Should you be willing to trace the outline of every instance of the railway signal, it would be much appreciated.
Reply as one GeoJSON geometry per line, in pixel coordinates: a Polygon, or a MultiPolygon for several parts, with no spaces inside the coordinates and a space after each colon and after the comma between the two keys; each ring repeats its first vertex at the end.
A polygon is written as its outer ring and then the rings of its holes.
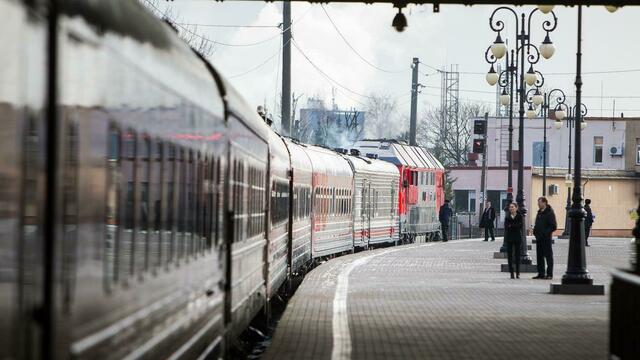
{"type": "Polygon", "coordinates": [[[477,119],[479,120],[474,120],[474,135],[486,135],[487,125],[486,127],[487,123],[486,120],[477,119]]]}
{"type": "Polygon", "coordinates": [[[485,143],[485,139],[474,139],[473,142],[473,153],[479,154],[483,154],[484,152],[485,143]]]}

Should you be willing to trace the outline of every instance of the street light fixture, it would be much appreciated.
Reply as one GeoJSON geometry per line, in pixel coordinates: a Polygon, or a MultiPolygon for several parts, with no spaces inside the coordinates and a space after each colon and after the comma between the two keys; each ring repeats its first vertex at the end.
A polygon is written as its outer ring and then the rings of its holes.
{"type": "Polygon", "coordinates": [[[618,10],[618,6],[610,5],[605,5],[605,8],[611,13],[613,13],[617,11],[618,10]]]}
{"type": "Polygon", "coordinates": [[[503,88],[502,92],[500,96],[500,104],[504,106],[505,106],[509,105],[511,98],[511,96],[506,92],[506,88],[503,88]]]}
{"type": "MultiPolygon", "coordinates": [[[[502,93],[500,97],[500,102],[504,107],[508,106],[509,113],[508,134],[508,151],[507,162],[508,166],[507,177],[507,192],[506,201],[507,205],[503,210],[508,213],[508,204],[513,203],[513,161],[512,157],[513,151],[513,116],[514,94],[514,77],[518,76],[517,72],[515,50],[511,49],[505,56],[505,70],[502,70],[498,76],[498,84],[502,89],[502,93]]],[[[489,46],[485,52],[485,60],[490,63],[492,68],[498,60],[491,52],[491,46],[489,46]]],[[[501,253],[506,253],[506,244],[503,240],[500,250],[501,253]]]]}
{"type": "Polygon", "coordinates": [[[530,67],[528,71],[524,74],[524,81],[525,79],[527,85],[529,86],[533,86],[536,82],[537,78],[536,73],[533,68],[533,65],[530,65],[530,67]]]}
{"type": "Polygon", "coordinates": [[[489,85],[492,86],[493,86],[498,82],[499,76],[496,72],[494,67],[493,64],[492,64],[489,71],[486,76],[486,80],[489,85]]]}
{"type": "Polygon", "coordinates": [[[544,40],[540,46],[540,52],[542,56],[546,59],[550,59],[554,54],[556,49],[555,50],[555,46],[551,41],[549,36],[547,33],[544,40]]]}
{"type": "MultiPolygon", "coordinates": [[[[551,107],[551,102],[555,100],[555,106],[552,108],[556,109],[556,113],[562,109],[561,105],[564,104],[566,97],[563,91],[559,89],[553,89],[543,94],[540,93],[540,89],[544,84],[544,78],[540,72],[539,75],[539,80],[535,88],[528,91],[526,98],[527,102],[535,104],[538,102],[540,106],[543,119],[543,171],[542,192],[542,196],[546,196],[546,179],[547,157],[548,146],[547,143],[547,119],[549,115],[549,110],[551,107]],[[533,96],[529,94],[533,92],[533,96]]],[[[555,128],[559,129],[562,127],[562,123],[559,119],[555,124],[555,128]]],[[[564,114],[561,114],[563,119],[564,114]]]]}
{"type": "Polygon", "coordinates": [[[563,125],[562,121],[557,120],[557,121],[554,122],[554,125],[557,130],[559,130],[562,126],[563,125]]]}
{"type": "Polygon", "coordinates": [[[538,5],[538,9],[544,14],[547,14],[553,10],[554,6],[555,5],[538,5]]]}
{"type": "Polygon", "coordinates": [[[539,106],[543,104],[545,99],[544,98],[542,94],[540,92],[538,88],[537,89],[536,87],[535,92],[532,98],[532,101],[535,106],[539,106]]]}
{"type": "Polygon", "coordinates": [[[526,114],[528,119],[534,119],[536,116],[536,111],[533,106],[534,105],[530,103],[526,114]]]}
{"type": "MultiPolygon", "coordinates": [[[[544,55],[531,41],[531,26],[534,13],[549,10],[546,16],[551,18],[543,21],[541,25],[547,36],[557,27],[557,18],[552,9],[546,8],[541,9],[535,8],[527,14],[518,12],[513,8],[506,6],[500,6],[495,9],[490,17],[490,28],[498,34],[496,40],[489,48],[493,57],[488,57],[488,51],[484,54],[488,62],[492,64],[507,54],[507,47],[500,34],[505,28],[505,22],[500,19],[495,19],[497,13],[511,13],[515,19],[515,34],[514,38],[516,45],[511,52],[512,63],[507,62],[509,68],[508,74],[517,76],[517,97],[513,90],[513,81],[510,81],[511,93],[511,105],[515,98],[519,99],[519,126],[518,137],[519,149],[517,203],[520,213],[526,218],[527,211],[525,203],[524,188],[524,132],[525,102],[526,87],[537,83],[538,79],[533,67],[542,57],[553,55],[550,40],[545,45],[544,55]],[[525,71],[525,57],[529,65],[529,71],[525,71]],[[514,64],[513,58],[519,58],[514,64]]],[[[520,260],[521,264],[531,264],[531,259],[528,253],[526,235],[523,231],[523,240],[521,248],[520,260]]],[[[511,166],[513,159],[509,159],[509,177],[511,174],[511,166]]],[[[507,198],[511,193],[511,184],[508,184],[507,198]]],[[[491,84],[490,80],[495,79],[487,74],[487,81],[491,84]]],[[[510,138],[509,158],[512,155],[510,138]]],[[[510,112],[510,130],[511,128],[512,112],[510,112]]]]}
{"type": "Polygon", "coordinates": [[[499,32],[498,33],[497,38],[491,46],[491,51],[493,55],[495,58],[500,59],[506,54],[507,48],[506,44],[505,43],[502,39],[499,32]]]}
{"type": "MultiPolygon", "coordinates": [[[[569,130],[568,153],[568,158],[567,177],[565,181],[568,185],[566,186],[569,188],[566,203],[566,210],[565,225],[563,233],[561,235],[562,238],[568,238],[570,235],[570,230],[571,226],[569,213],[571,209],[571,187],[572,183],[571,172],[572,148],[572,139],[573,129],[576,125],[576,121],[578,108],[577,105],[571,106],[567,105],[564,101],[557,104],[557,108],[561,110],[556,110],[556,128],[560,129],[562,125],[562,120],[565,119],[565,114],[569,113],[567,118],[566,116],[566,125],[569,130]],[[561,113],[562,117],[557,115],[561,113]]],[[[586,122],[582,119],[587,115],[588,111],[587,107],[581,103],[580,110],[581,119],[580,128],[582,131],[586,126],[586,122]]]]}

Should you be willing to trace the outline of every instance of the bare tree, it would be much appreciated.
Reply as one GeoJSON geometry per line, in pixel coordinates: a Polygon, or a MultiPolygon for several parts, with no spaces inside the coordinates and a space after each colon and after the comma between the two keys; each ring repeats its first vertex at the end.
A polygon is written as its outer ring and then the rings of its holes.
{"type": "Polygon", "coordinates": [[[197,26],[187,25],[181,24],[180,15],[173,10],[169,5],[163,10],[160,9],[159,0],[139,0],[144,6],[156,16],[167,22],[190,47],[201,55],[206,58],[211,56],[215,50],[214,47],[215,42],[211,40],[207,37],[199,33],[197,26]]]}
{"type": "Polygon", "coordinates": [[[367,137],[376,138],[394,138],[401,134],[402,127],[397,116],[397,102],[394,98],[387,94],[379,94],[373,93],[368,96],[365,111],[365,122],[366,126],[365,133],[367,137]]]}
{"type": "Polygon", "coordinates": [[[357,111],[356,108],[344,113],[345,120],[344,118],[345,125],[344,125],[347,135],[347,137],[352,146],[356,141],[363,139],[364,131],[364,124],[361,118],[362,112],[357,111]]]}
{"type": "Polygon", "coordinates": [[[489,107],[483,104],[467,102],[461,102],[460,104],[457,118],[443,119],[443,112],[438,108],[432,109],[424,113],[419,123],[417,134],[417,139],[420,144],[431,149],[436,157],[446,166],[458,166],[466,164],[467,156],[470,150],[471,136],[471,128],[469,123],[469,119],[480,116],[489,111],[489,107]]]}

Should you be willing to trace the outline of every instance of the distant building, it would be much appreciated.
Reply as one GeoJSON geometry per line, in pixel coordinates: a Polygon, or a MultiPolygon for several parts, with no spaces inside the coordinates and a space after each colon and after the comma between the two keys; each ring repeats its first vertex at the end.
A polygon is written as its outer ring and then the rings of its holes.
{"type": "Polygon", "coordinates": [[[349,147],[355,142],[364,138],[365,113],[354,109],[350,110],[340,110],[336,108],[332,110],[326,109],[321,101],[313,99],[307,104],[307,108],[300,109],[300,120],[296,121],[295,130],[298,138],[303,141],[325,146],[333,148],[338,147],[349,147]]]}
{"type": "MultiPolygon", "coordinates": [[[[592,229],[595,236],[628,236],[634,224],[628,213],[636,206],[640,188],[640,118],[606,118],[586,117],[587,126],[582,132],[582,159],[583,197],[593,199],[592,208],[597,217],[592,229]]],[[[565,122],[559,130],[554,127],[554,119],[547,119],[547,144],[543,142],[543,118],[525,119],[524,140],[524,194],[529,212],[527,224],[532,224],[535,219],[536,209],[535,199],[542,195],[543,149],[547,146],[547,196],[551,204],[556,210],[560,232],[564,229],[566,200],[568,189],[565,182],[569,160],[569,129],[565,122]]],[[[494,206],[502,208],[506,205],[508,153],[508,117],[490,117],[487,126],[487,154],[486,197],[491,200],[494,206]]],[[[453,183],[454,199],[454,208],[461,212],[470,212],[478,215],[471,218],[472,224],[476,224],[483,206],[481,196],[481,155],[479,161],[470,161],[469,166],[449,168],[449,177],[457,180],[453,183]]],[[[514,155],[513,180],[513,196],[515,201],[517,187],[518,121],[514,118],[513,145],[514,155]]],[[[575,150],[572,132],[571,167],[572,173],[575,150]]],[[[497,226],[502,227],[503,213],[497,226]]],[[[469,119],[472,125],[475,119],[469,119]]]]}

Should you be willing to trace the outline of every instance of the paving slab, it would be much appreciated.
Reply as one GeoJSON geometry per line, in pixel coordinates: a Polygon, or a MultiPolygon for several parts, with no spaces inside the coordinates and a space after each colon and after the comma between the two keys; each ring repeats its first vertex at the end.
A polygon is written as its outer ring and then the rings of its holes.
{"type": "MultiPolygon", "coordinates": [[[[498,268],[503,259],[492,259],[496,244],[478,239],[413,245],[369,251],[337,258],[321,265],[309,273],[289,303],[276,329],[272,343],[264,357],[270,359],[600,359],[607,358],[609,296],[571,295],[554,295],[549,293],[551,280],[532,280],[530,275],[522,274],[522,278],[513,280],[498,268]]],[[[605,285],[607,293],[612,268],[628,266],[629,239],[592,238],[592,246],[586,249],[588,266],[595,283],[605,285]]],[[[558,282],[566,268],[568,240],[558,239],[554,245],[555,277],[554,282],[558,282]]],[[[535,259],[535,250],[530,254],[535,259]]]]}

